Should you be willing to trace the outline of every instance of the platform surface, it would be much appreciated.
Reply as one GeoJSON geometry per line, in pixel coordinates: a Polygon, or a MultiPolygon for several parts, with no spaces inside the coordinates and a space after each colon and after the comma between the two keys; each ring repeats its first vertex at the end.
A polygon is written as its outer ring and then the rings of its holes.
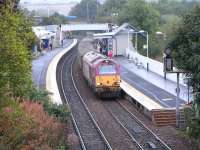
{"type": "Polygon", "coordinates": [[[35,85],[39,88],[45,88],[46,80],[46,72],[49,64],[54,57],[61,51],[65,48],[69,46],[73,41],[71,40],[66,40],[64,44],[64,47],[60,48],[56,48],[52,50],[50,50],[45,53],[32,61],[32,78],[35,85]]]}
{"type": "Polygon", "coordinates": [[[125,81],[123,79],[120,85],[120,86],[122,89],[122,90],[126,91],[127,94],[134,99],[148,110],[151,111],[155,109],[160,110],[160,109],[164,109],[164,107],[159,104],[149,97],[147,96],[143,93],[132,86],[128,83],[125,81]]]}
{"type": "MultiPolygon", "coordinates": [[[[123,81],[124,81],[134,88],[134,90],[132,89],[133,94],[136,90],[144,94],[144,95],[149,98],[145,100],[153,101],[158,104],[150,106],[149,107],[149,102],[144,103],[142,104],[147,105],[143,107],[148,107],[151,109],[157,109],[158,107],[167,108],[175,108],[176,106],[176,92],[175,94],[176,83],[171,82],[173,81],[166,80],[162,77],[154,73],[147,71],[143,68],[139,68],[133,63],[124,57],[118,57],[113,59],[117,60],[120,63],[121,67],[121,77],[123,81]],[[155,108],[152,107],[155,106],[155,108]]],[[[181,93],[179,103],[180,101],[180,106],[181,106],[187,103],[187,95],[184,93],[187,91],[187,87],[181,85],[180,90],[181,88],[181,93]]],[[[142,100],[137,99],[135,100],[140,101],[142,100]]]]}

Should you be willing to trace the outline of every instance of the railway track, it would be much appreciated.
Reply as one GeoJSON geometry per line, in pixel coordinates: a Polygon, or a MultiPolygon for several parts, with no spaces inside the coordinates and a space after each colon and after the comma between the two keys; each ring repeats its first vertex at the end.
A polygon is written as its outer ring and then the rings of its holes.
{"type": "Polygon", "coordinates": [[[140,149],[147,150],[155,149],[160,150],[171,150],[164,142],[149,129],[133,114],[121,103],[118,101],[107,101],[103,102],[105,107],[106,107],[111,114],[126,131],[132,136],[140,148],[140,149]]]}
{"type": "Polygon", "coordinates": [[[76,48],[74,48],[74,50],[69,51],[60,61],[58,65],[57,72],[57,81],[60,93],[62,98],[64,102],[68,104],[71,110],[71,117],[75,128],[80,140],[80,144],[82,149],[85,150],[110,150],[112,149],[110,145],[94,119],[92,115],[87,107],[78,91],[76,86],[75,86],[72,74],[72,65],[74,61],[76,52],[76,48]]]}
{"type": "Polygon", "coordinates": [[[124,128],[123,129],[117,121],[111,116],[104,106],[101,99],[100,99],[96,96],[94,94],[91,90],[86,83],[85,79],[83,77],[82,72],[80,68],[80,66],[78,66],[78,60],[74,63],[73,67],[73,71],[75,82],[79,91],[84,98],[84,100],[90,110],[90,111],[95,118],[95,119],[98,123],[99,126],[109,142],[112,148],[118,150],[135,150],[140,149],[130,135],[128,134],[127,133],[124,128]],[[78,85],[82,84],[81,85],[81,86],[78,85]]]}

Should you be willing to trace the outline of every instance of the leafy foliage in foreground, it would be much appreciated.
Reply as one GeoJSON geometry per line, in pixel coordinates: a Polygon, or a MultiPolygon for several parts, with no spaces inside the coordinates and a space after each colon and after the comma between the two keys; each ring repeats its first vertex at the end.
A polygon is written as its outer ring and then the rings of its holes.
{"type": "Polygon", "coordinates": [[[46,91],[42,90],[38,90],[34,88],[29,92],[28,96],[31,101],[34,102],[42,104],[43,107],[46,112],[51,116],[57,117],[58,118],[62,121],[67,121],[69,117],[69,109],[66,104],[58,105],[51,102],[48,95],[50,94],[46,91]]]}
{"type": "Polygon", "coordinates": [[[191,12],[184,16],[182,24],[178,30],[177,29],[176,35],[169,45],[173,52],[173,56],[175,60],[175,63],[178,68],[183,69],[189,71],[188,75],[189,74],[191,78],[191,83],[189,84],[193,87],[194,101],[194,105],[193,103],[194,109],[194,113],[195,115],[191,122],[189,131],[188,132],[190,136],[193,136],[200,139],[200,87],[200,37],[200,6],[196,6],[191,12]]]}
{"type": "Polygon", "coordinates": [[[20,105],[16,102],[12,100],[9,100],[9,104],[5,107],[1,108],[0,113],[0,134],[1,132],[0,148],[5,150],[10,149],[16,149],[14,150],[23,149],[56,149],[58,145],[63,144],[60,140],[64,136],[63,133],[64,124],[59,121],[53,117],[48,116],[43,109],[42,105],[36,103],[25,101],[20,104],[20,105]]]}
{"type": "Polygon", "coordinates": [[[32,31],[31,24],[27,18],[23,14],[20,10],[16,9],[16,6],[11,4],[17,4],[17,1],[6,0],[4,5],[0,3],[0,149],[7,150],[13,149],[16,150],[39,149],[45,149],[45,150],[65,148],[66,141],[64,139],[64,126],[63,122],[67,120],[68,112],[68,108],[64,105],[59,106],[54,104],[49,100],[48,93],[43,91],[39,91],[34,88],[31,77],[31,47],[35,39],[35,37],[32,31]]]}

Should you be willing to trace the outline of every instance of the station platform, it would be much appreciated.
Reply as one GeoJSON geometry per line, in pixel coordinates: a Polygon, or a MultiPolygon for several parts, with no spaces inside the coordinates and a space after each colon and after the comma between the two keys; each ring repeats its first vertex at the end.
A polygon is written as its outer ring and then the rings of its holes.
{"type": "MultiPolygon", "coordinates": [[[[121,86],[122,90],[125,91],[126,95],[130,99],[135,103],[141,107],[145,114],[150,117],[155,124],[160,125],[175,125],[176,123],[176,110],[175,112],[176,104],[176,93],[175,91],[176,87],[176,83],[169,80],[166,80],[162,77],[152,72],[148,71],[141,67],[137,66],[132,62],[126,58],[124,57],[117,57],[113,58],[121,65],[121,81],[122,79],[121,86]]],[[[181,93],[179,101],[180,108],[183,108],[187,103],[187,87],[182,85],[180,85],[180,87],[181,93]]]]}
{"type": "MultiPolygon", "coordinates": [[[[175,91],[176,87],[176,83],[169,80],[166,80],[162,77],[152,72],[145,70],[145,68],[141,68],[137,66],[132,62],[130,62],[127,58],[123,57],[115,57],[117,58],[113,58],[121,65],[121,75],[122,81],[128,83],[128,85],[144,94],[146,96],[150,99],[164,108],[174,108],[176,105],[176,93],[175,91]]],[[[187,102],[187,87],[182,85],[180,85],[180,97],[179,101],[181,106],[185,105],[187,102]]]]}
{"type": "Polygon", "coordinates": [[[41,89],[44,89],[46,85],[46,75],[47,69],[50,63],[55,56],[60,52],[67,47],[72,44],[73,40],[68,39],[70,40],[65,40],[64,42],[64,46],[59,48],[56,48],[52,50],[49,50],[42,54],[36,58],[32,60],[32,79],[34,83],[36,86],[37,87],[41,89]]]}
{"type": "Polygon", "coordinates": [[[38,57],[32,61],[32,79],[34,83],[38,89],[44,89],[48,91],[49,94],[50,92],[49,96],[53,103],[58,104],[62,104],[62,103],[57,85],[56,78],[56,68],[59,61],[62,56],[73,47],[77,44],[77,40],[73,40],[70,39],[66,40],[65,39],[63,47],[52,49],[54,50],[49,51],[38,57]]]}

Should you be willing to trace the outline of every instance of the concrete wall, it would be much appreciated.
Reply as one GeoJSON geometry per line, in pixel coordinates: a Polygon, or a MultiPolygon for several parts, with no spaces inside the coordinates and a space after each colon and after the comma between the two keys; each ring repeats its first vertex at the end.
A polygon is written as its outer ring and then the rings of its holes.
{"type": "MultiPolygon", "coordinates": [[[[144,67],[145,69],[147,66],[147,61],[149,65],[149,70],[159,75],[164,77],[163,67],[163,63],[157,61],[146,57],[141,55],[140,54],[135,52],[133,49],[131,50],[126,49],[126,57],[128,57],[144,67]]],[[[170,81],[176,82],[177,80],[177,78],[176,74],[167,74],[167,79],[172,80],[170,81]]],[[[184,76],[182,73],[180,76],[180,84],[185,85],[183,81],[184,76]]]]}

